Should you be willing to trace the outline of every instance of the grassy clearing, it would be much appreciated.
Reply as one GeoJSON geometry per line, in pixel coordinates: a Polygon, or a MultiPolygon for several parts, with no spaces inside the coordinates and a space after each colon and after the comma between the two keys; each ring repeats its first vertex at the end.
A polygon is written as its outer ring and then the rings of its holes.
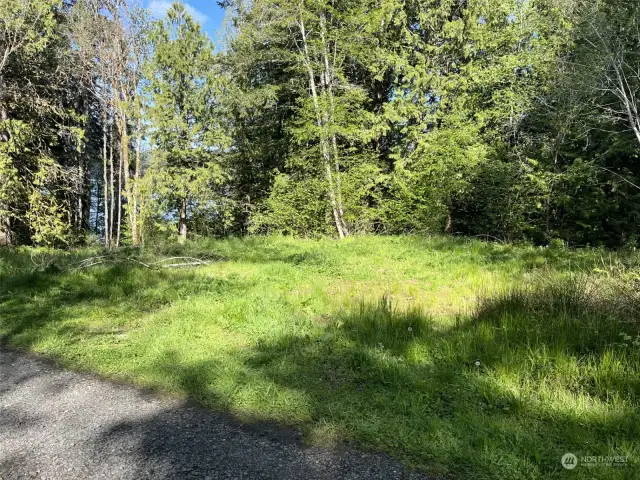
{"type": "Polygon", "coordinates": [[[12,250],[0,250],[0,333],[8,344],[45,353],[68,365],[166,391],[190,395],[204,405],[228,411],[246,421],[271,420],[302,427],[309,442],[326,444],[351,439],[366,447],[385,451],[430,473],[461,478],[638,478],[640,456],[640,303],[633,277],[637,260],[634,255],[502,245],[453,238],[363,237],[344,241],[261,238],[195,242],[183,248],[172,247],[125,253],[146,263],[158,255],[191,255],[215,259],[209,266],[183,270],[147,269],[134,261],[67,272],[66,267],[77,258],[97,253],[86,251],[68,254],[12,250]],[[563,470],[559,458],[566,452],[582,455],[628,456],[629,464],[622,468],[599,466],[563,470]]]}

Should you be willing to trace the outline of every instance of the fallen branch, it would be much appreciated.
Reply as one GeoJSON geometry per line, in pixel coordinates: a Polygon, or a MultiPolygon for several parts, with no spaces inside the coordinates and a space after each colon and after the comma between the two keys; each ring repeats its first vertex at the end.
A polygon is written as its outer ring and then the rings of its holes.
{"type": "Polygon", "coordinates": [[[199,258],[191,257],[171,257],[162,259],[152,263],[151,265],[158,265],[162,267],[166,267],[186,265],[207,265],[210,263],[199,258]],[[162,266],[163,262],[171,261],[172,260],[191,260],[187,263],[171,264],[163,265],[162,266]]]}
{"type": "Polygon", "coordinates": [[[102,255],[100,256],[90,257],[73,263],[66,268],[65,271],[76,271],[86,269],[98,265],[124,263],[128,262],[137,264],[149,269],[158,268],[174,268],[188,266],[196,266],[209,265],[211,262],[195,257],[170,257],[161,259],[151,263],[147,263],[132,257],[120,257],[116,255],[102,255]],[[183,262],[173,263],[165,263],[178,260],[184,260],[183,262]]]}
{"type": "Polygon", "coordinates": [[[185,266],[195,266],[206,265],[207,263],[206,262],[200,263],[190,262],[188,263],[178,263],[161,265],[162,268],[171,268],[185,266]]]}

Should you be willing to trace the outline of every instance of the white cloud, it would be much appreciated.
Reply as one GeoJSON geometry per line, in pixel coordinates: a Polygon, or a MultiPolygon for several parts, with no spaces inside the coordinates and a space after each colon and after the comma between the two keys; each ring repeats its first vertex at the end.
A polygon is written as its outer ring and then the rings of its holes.
{"type": "MultiPolygon", "coordinates": [[[[170,0],[153,0],[148,4],[147,9],[154,18],[163,18],[174,2],[170,0]]],[[[184,6],[186,11],[199,23],[203,26],[209,19],[207,15],[185,2],[181,2],[184,6]]]]}

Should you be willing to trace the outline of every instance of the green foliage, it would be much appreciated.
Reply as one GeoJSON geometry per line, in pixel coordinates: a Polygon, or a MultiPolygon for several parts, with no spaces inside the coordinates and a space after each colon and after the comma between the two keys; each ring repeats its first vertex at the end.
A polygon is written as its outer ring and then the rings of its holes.
{"type": "MultiPolygon", "coordinates": [[[[322,214],[314,221],[313,233],[329,229],[315,227],[315,221],[325,222],[342,236],[351,231],[366,231],[370,227],[361,214],[370,192],[362,191],[377,182],[379,163],[372,147],[384,126],[380,111],[374,112],[366,81],[371,78],[376,60],[366,48],[376,33],[367,5],[357,2],[342,6],[327,1],[286,4],[264,0],[254,3],[249,11],[239,10],[237,21],[240,27],[226,58],[238,76],[246,79],[238,82],[242,98],[238,99],[234,123],[239,126],[235,139],[242,149],[235,161],[241,172],[245,171],[244,162],[265,160],[255,158],[255,152],[261,150],[252,143],[250,149],[246,149],[244,136],[256,118],[269,122],[276,122],[268,132],[287,145],[272,160],[272,166],[290,178],[323,186],[325,203],[331,214],[327,216],[322,214]],[[245,109],[249,106],[260,111],[258,115],[248,116],[245,109]],[[360,33],[364,29],[369,30],[364,38],[360,33]]],[[[283,183],[270,184],[266,181],[267,187],[252,197],[261,202],[259,223],[264,223],[264,212],[272,218],[290,218],[291,202],[274,200],[282,195],[283,183]],[[289,211],[280,212],[274,211],[280,204],[289,211]]],[[[372,218],[376,215],[372,209],[365,217],[372,218]]],[[[308,219],[300,219],[299,225],[309,224],[308,219]]],[[[310,197],[317,195],[317,189],[310,189],[310,197]]],[[[272,225],[284,228],[279,219],[272,225]]],[[[315,206],[316,199],[311,197],[310,203],[315,206]]]]}
{"type": "Polygon", "coordinates": [[[216,106],[222,93],[221,77],[214,60],[213,45],[201,28],[189,15],[182,4],[174,2],[165,20],[157,21],[151,36],[154,54],[145,68],[150,96],[149,115],[149,129],[156,148],[153,152],[153,161],[146,174],[147,191],[151,198],[146,208],[156,207],[165,214],[182,215],[210,207],[211,202],[220,201],[219,188],[227,176],[221,166],[220,157],[227,145],[227,137],[221,128],[216,106]]]}
{"type": "MultiPolygon", "coordinates": [[[[278,173],[275,176],[270,195],[264,202],[262,210],[252,215],[251,233],[277,232],[287,235],[306,236],[331,235],[334,229],[329,205],[326,200],[326,182],[324,178],[311,176],[303,180],[290,175],[278,173]]],[[[343,201],[345,218],[354,233],[368,233],[375,229],[379,213],[375,207],[379,200],[384,179],[378,166],[367,162],[361,162],[341,175],[343,201]]]]}
{"type": "Polygon", "coordinates": [[[453,202],[453,215],[456,220],[453,228],[459,233],[474,235],[485,235],[510,241],[534,237],[540,226],[546,185],[543,179],[536,177],[536,170],[529,165],[492,160],[482,164],[474,171],[467,190],[456,196],[453,202]]]}
{"type": "Polygon", "coordinates": [[[144,12],[114,0],[90,0],[61,4],[51,0],[7,1],[2,4],[3,34],[0,163],[0,240],[54,244],[75,243],[91,229],[108,243],[115,229],[135,244],[134,224],[142,224],[146,236],[169,233],[171,222],[178,222],[182,240],[187,233],[221,235],[271,231],[300,236],[378,232],[448,232],[546,244],[556,237],[571,245],[625,246],[640,238],[639,179],[640,102],[638,8],[622,0],[470,0],[384,1],[374,4],[361,0],[310,0],[291,4],[267,0],[225,2],[233,29],[220,53],[179,2],[170,9],[166,18],[147,28],[144,12]],[[126,227],[104,224],[110,214],[126,227]]]}
{"type": "Polygon", "coordinates": [[[58,0],[7,0],[0,5],[0,123],[0,220],[2,224],[3,243],[26,241],[48,245],[72,242],[71,201],[77,193],[80,180],[70,163],[83,139],[82,124],[87,120],[77,105],[82,103],[83,87],[81,82],[75,82],[70,45],[63,36],[65,6],[58,0]],[[75,83],[75,91],[70,87],[75,83]]]}
{"type": "Polygon", "coordinates": [[[33,57],[45,49],[53,36],[56,26],[55,10],[61,7],[61,0],[4,0],[0,6],[0,16],[2,24],[2,42],[3,56],[0,65],[0,72],[6,67],[10,55],[19,55],[23,57],[33,57]]]}
{"type": "MultiPolygon", "coordinates": [[[[575,110],[559,87],[563,80],[559,67],[571,52],[575,6],[542,0],[534,2],[498,1],[396,3],[389,0],[372,8],[355,1],[341,7],[325,2],[302,4],[299,10],[264,0],[247,10],[236,6],[236,33],[226,57],[235,74],[250,79],[239,84],[243,97],[235,101],[240,108],[235,121],[243,135],[254,121],[276,122],[263,132],[270,136],[241,149],[233,162],[261,161],[253,155],[277,148],[269,166],[287,175],[287,184],[262,175],[261,189],[250,198],[259,204],[251,224],[300,235],[325,231],[317,222],[332,224],[335,218],[318,205],[318,190],[305,187],[313,176],[322,184],[324,158],[335,160],[334,179],[324,178],[325,189],[332,190],[331,181],[341,181],[340,190],[359,174],[351,175],[351,169],[378,172],[367,178],[368,192],[340,191],[348,224],[357,231],[450,231],[489,235],[505,239],[526,238],[543,243],[558,235],[575,244],[612,241],[594,223],[592,235],[583,229],[582,212],[568,210],[557,185],[580,184],[579,166],[558,165],[558,148],[576,149],[585,139],[578,137],[578,125],[568,125],[563,115],[575,110]],[[341,67],[327,70],[335,83],[325,85],[323,50],[329,44],[341,67]],[[260,109],[259,115],[249,115],[244,108],[260,109]],[[307,36],[298,28],[303,22],[311,33],[307,36]],[[335,153],[325,151],[334,137],[335,153]],[[302,208],[305,190],[309,192],[307,208],[302,208]],[[315,80],[316,99],[309,78],[315,80]],[[278,135],[278,147],[274,145],[272,135],[278,135]],[[309,67],[317,74],[308,78],[309,67]]],[[[597,198],[609,191],[601,171],[596,178],[601,184],[597,198]]],[[[596,209],[592,223],[605,211],[596,209]]],[[[241,146],[248,140],[235,137],[241,146]]]]}
{"type": "Polygon", "coordinates": [[[255,213],[252,217],[251,233],[267,233],[272,231],[288,235],[308,236],[329,234],[330,213],[324,199],[326,188],[322,179],[311,178],[301,181],[292,179],[289,175],[277,173],[275,176],[270,195],[265,201],[263,211],[255,213]]]}
{"type": "Polygon", "coordinates": [[[453,198],[463,195],[469,187],[469,179],[473,171],[480,164],[487,161],[487,146],[478,141],[478,129],[466,127],[436,130],[430,133],[407,159],[398,161],[390,181],[391,200],[383,202],[384,222],[389,232],[420,231],[442,232],[450,215],[453,198]]]}

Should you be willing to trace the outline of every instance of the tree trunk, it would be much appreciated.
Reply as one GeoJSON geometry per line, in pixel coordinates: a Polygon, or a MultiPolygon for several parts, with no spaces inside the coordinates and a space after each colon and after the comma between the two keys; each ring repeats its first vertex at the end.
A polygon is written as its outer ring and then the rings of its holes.
{"type": "MultiPolygon", "coordinates": [[[[5,87],[4,80],[2,75],[0,75],[0,124],[6,122],[8,119],[8,115],[6,107],[4,101],[4,95],[5,87]]],[[[9,133],[2,127],[0,127],[0,142],[9,142],[9,133]]]]}
{"type": "Polygon", "coordinates": [[[91,228],[91,211],[93,202],[92,189],[93,191],[92,184],[93,183],[91,170],[88,166],[87,157],[85,156],[83,160],[85,176],[84,177],[83,198],[84,196],[83,207],[83,228],[88,232],[91,228]]]}
{"type": "Polygon", "coordinates": [[[140,242],[138,224],[139,193],[139,183],[141,172],[141,153],[142,131],[142,123],[139,117],[137,121],[136,142],[136,150],[135,167],[133,187],[133,196],[131,234],[133,246],[137,246],[140,242]]]}
{"type": "Polygon", "coordinates": [[[187,233],[187,199],[186,197],[182,199],[180,209],[179,223],[178,227],[179,233],[179,243],[183,245],[186,241],[187,233]]]}
{"type": "MultiPolygon", "coordinates": [[[[123,173],[124,179],[123,183],[124,187],[124,193],[128,208],[130,203],[132,198],[131,183],[129,174],[130,170],[129,149],[129,139],[126,124],[123,127],[121,138],[121,149],[123,164],[123,173]]],[[[132,209],[127,208],[130,227],[131,231],[133,229],[132,214],[132,209]]]]}
{"type": "Polygon", "coordinates": [[[94,224],[94,230],[99,233],[99,228],[100,224],[99,219],[99,214],[101,210],[101,203],[100,187],[101,187],[99,178],[96,178],[96,214],[94,224]]]}
{"type": "Polygon", "coordinates": [[[86,139],[90,138],[90,109],[87,101],[84,109],[85,111],[84,138],[81,144],[79,164],[79,172],[81,180],[81,188],[79,205],[80,215],[80,227],[83,235],[87,233],[91,228],[91,223],[92,187],[92,182],[91,169],[87,167],[89,164],[88,160],[87,143],[86,139]]]}
{"type": "Polygon", "coordinates": [[[305,63],[309,77],[309,86],[311,91],[316,117],[317,124],[320,130],[320,144],[325,166],[326,177],[328,185],[328,192],[329,200],[338,234],[341,239],[346,236],[336,201],[336,197],[331,164],[331,155],[329,151],[328,141],[323,120],[323,116],[318,98],[314,72],[308,48],[307,41],[306,32],[302,18],[300,18],[299,26],[301,32],[305,59],[305,63]]]}
{"type": "MultiPolygon", "coordinates": [[[[324,84],[330,103],[330,117],[324,110],[325,118],[325,124],[332,124],[335,114],[335,108],[332,85],[333,81],[333,69],[330,65],[329,56],[326,40],[326,18],[323,12],[320,16],[322,50],[325,69],[324,80],[324,84]]],[[[333,150],[333,161],[335,173],[335,187],[336,205],[340,222],[345,236],[349,234],[347,225],[344,216],[344,211],[342,197],[341,178],[339,156],[337,144],[337,139],[335,133],[331,133],[331,142],[333,150]]]]}
{"type": "MultiPolygon", "coordinates": [[[[120,149],[123,167],[124,183],[124,194],[127,206],[127,213],[130,229],[132,233],[134,229],[133,224],[133,216],[130,202],[132,202],[132,191],[130,177],[129,141],[127,125],[127,115],[122,104],[119,110],[118,121],[120,137],[120,149]]],[[[126,101],[126,95],[123,95],[126,101]]]]}
{"type": "Polygon", "coordinates": [[[122,205],[122,179],[123,159],[121,154],[120,156],[118,166],[118,197],[117,208],[118,212],[117,219],[116,244],[115,243],[117,249],[120,245],[121,229],[122,205]]]}
{"type": "Polygon", "coordinates": [[[104,229],[104,239],[106,248],[110,248],[109,223],[108,193],[108,176],[107,153],[107,124],[106,113],[103,116],[103,207],[104,229]]]}
{"type": "Polygon", "coordinates": [[[85,221],[84,218],[85,204],[84,206],[85,184],[85,172],[82,157],[78,157],[78,181],[77,204],[77,227],[80,232],[84,232],[85,221]]]}
{"type": "Polygon", "coordinates": [[[449,210],[447,213],[447,218],[445,227],[444,232],[448,234],[452,234],[453,230],[453,222],[452,218],[451,213],[449,210]]]}
{"type": "Polygon", "coordinates": [[[110,208],[109,241],[109,245],[112,246],[113,242],[114,225],[115,209],[115,190],[114,174],[113,151],[113,129],[111,125],[110,127],[110,169],[110,208]]]}
{"type": "Polygon", "coordinates": [[[2,215],[0,218],[0,246],[7,246],[12,245],[11,230],[10,220],[8,216],[2,215]]]}
{"type": "MultiPolygon", "coordinates": [[[[6,205],[0,203],[0,245],[7,246],[12,244],[12,238],[11,225],[9,216],[1,213],[7,209],[6,205]]],[[[2,76],[0,74],[0,142],[9,142],[9,133],[4,128],[2,124],[8,120],[8,114],[1,94],[4,92],[4,81],[2,76]]]]}

